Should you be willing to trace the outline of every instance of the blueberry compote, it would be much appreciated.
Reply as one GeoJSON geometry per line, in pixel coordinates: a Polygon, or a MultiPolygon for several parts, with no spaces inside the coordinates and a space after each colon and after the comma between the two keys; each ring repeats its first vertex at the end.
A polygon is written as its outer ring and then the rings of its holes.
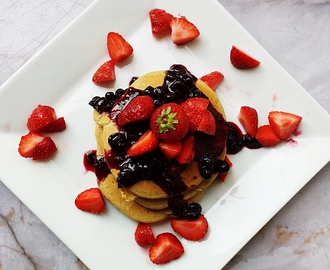
{"type": "MultiPolygon", "coordinates": [[[[137,141],[140,137],[149,127],[149,121],[139,121],[139,122],[128,124],[120,128],[118,132],[110,135],[108,139],[111,150],[105,154],[107,164],[112,168],[120,170],[117,179],[118,188],[129,187],[142,180],[149,180],[154,182],[166,192],[169,196],[169,206],[172,210],[174,215],[178,217],[184,217],[190,219],[197,219],[202,210],[200,205],[196,203],[188,204],[182,198],[182,192],[186,191],[187,187],[181,177],[181,173],[187,168],[187,165],[181,165],[175,160],[167,161],[159,149],[146,154],[134,157],[130,157],[126,155],[127,149],[137,141]]],[[[129,87],[125,90],[119,89],[114,93],[108,93],[103,97],[94,97],[89,103],[92,107],[100,113],[108,113],[111,119],[115,121],[118,114],[126,105],[130,100],[138,95],[148,95],[154,99],[155,108],[169,102],[174,102],[179,104],[192,97],[197,97],[208,98],[195,85],[197,78],[190,73],[183,65],[174,65],[166,72],[163,85],[154,88],[150,86],[143,91],[129,87]]],[[[215,119],[217,124],[216,134],[213,136],[200,132],[195,132],[194,136],[195,142],[195,159],[201,176],[206,179],[210,178],[212,174],[217,172],[224,173],[229,170],[229,165],[224,161],[217,159],[225,149],[228,133],[228,125],[222,116],[210,103],[209,108],[215,119]]]]}
{"type": "Polygon", "coordinates": [[[104,156],[102,156],[96,155],[96,150],[90,150],[85,153],[84,158],[84,165],[87,171],[91,171],[94,172],[97,177],[100,181],[106,178],[111,172],[107,164],[104,156]]]}
{"type": "Polygon", "coordinates": [[[258,149],[262,147],[262,145],[258,142],[256,138],[252,138],[247,134],[244,135],[237,125],[236,124],[232,122],[228,122],[228,127],[229,129],[227,141],[227,154],[236,154],[241,151],[244,147],[251,149],[258,149]]]}

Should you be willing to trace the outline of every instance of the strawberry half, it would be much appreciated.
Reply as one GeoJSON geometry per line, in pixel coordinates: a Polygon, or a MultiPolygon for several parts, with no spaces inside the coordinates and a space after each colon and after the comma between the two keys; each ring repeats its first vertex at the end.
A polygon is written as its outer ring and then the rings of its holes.
{"type": "Polygon", "coordinates": [[[224,78],[224,76],[221,72],[217,71],[213,71],[201,77],[200,76],[200,81],[201,80],[205,83],[214,91],[215,91],[220,84],[224,78]]]}
{"type": "Polygon", "coordinates": [[[276,135],[274,131],[270,125],[263,125],[258,128],[256,135],[256,137],[255,137],[260,144],[265,147],[268,147],[273,146],[280,142],[280,138],[276,135]]]}
{"type": "Polygon", "coordinates": [[[258,114],[256,110],[256,109],[253,108],[248,106],[242,106],[240,109],[238,116],[238,119],[247,133],[251,138],[254,138],[256,135],[258,127],[258,114]]]}
{"type": "Polygon", "coordinates": [[[286,139],[293,134],[299,125],[302,120],[302,117],[298,115],[286,112],[278,111],[273,111],[269,113],[268,117],[269,123],[272,128],[277,136],[282,139],[286,139]]]}
{"type": "Polygon", "coordinates": [[[169,13],[162,9],[154,8],[156,9],[152,9],[149,13],[149,17],[151,25],[152,34],[154,34],[155,35],[167,30],[170,30],[171,26],[170,25],[171,20],[174,18],[172,14],[169,13]]]}
{"type": "Polygon", "coordinates": [[[116,78],[114,66],[115,64],[114,60],[111,60],[107,61],[100,66],[94,74],[92,78],[92,82],[97,83],[114,81],[116,78]]]}
{"type": "Polygon", "coordinates": [[[213,115],[212,114],[209,110],[206,110],[202,113],[200,122],[197,128],[197,131],[205,133],[211,135],[215,135],[216,131],[216,122],[213,115]]]}
{"type": "Polygon", "coordinates": [[[109,32],[107,36],[107,46],[109,55],[112,60],[116,63],[120,62],[124,60],[130,56],[133,52],[133,48],[132,47],[123,37],[123,36],[116,32],[109,32]]]}
{"type": "Polygon", "coordinates": [[[180,154],[182,147],[182,143],[181,141],[177,141],[172,143],[161,142],[159,143],[159,147],[161,151],[167,160],[171,160],[180,154]]]}
{"type": "Polygon", "coordinates": [[[60,132],[66,129],[66,122],[64,118],[65,117],[60,117],[58,118],[52,122],[41,128],[38,130],[41,132],[47,133],[60,132]]]}
{"type": "Polygon", "coordinates": [[[82,192],[76,197],[75,202],[76,207],[81,210],[87,212],[98,214],[102,212],[105,208],[106,205],[100,189],[98,188],[91,188],[82,192]]]}
{"type": "Polygon", "coordinates": [[[161,140],[165,142],[172,142],[179,141],[187,134],[190,124],[189,118],[186,114],[184,109],[182,106],[175,103],[166,103],[156,109],[153,113],[150,120],[150,127],[153,133],[161,140]]]}
{"type": "Polygon", "coordinates": [[[151,224],[139,222],[137,226],[134,234],[136,243],[140,246],[143,247],[147,247],[153,245],[155,242],[155,237],[151,227],[150,225],[151,224]]]}
{"type": "Polygon", "coordinates": [[[208,230],[208,223],[204,215],[200,215],[198,219],[193,220],[183,219],[172,219],[171,221],[171,225],[174,231],[184,238],[188,240],[194,241],[198,241],[202,239],[206,234],[208,230]]]}
{"type": "Polygon", "coordinates": [[[153,99],[149,96],[137,96],[128,103],[125,107],[119,114],[117,118],[117,122],[119,126],[121,126],[134,122],[142,120],[145,120],[150,118],[154,110],[154,103],[153,99]]]}
{"type": "Polygon", "coordinates": [[[235,46],[232,46],[230,53],[230,60],[233,66],[239,69],[248,69],[257,67],[260,63],[260,62],[249,55],[245,52],[235,46]]]}
{"type": "Polygon", "coordinates": [[[57,118],[55,111],[51,106],[43,105],[38,105],[32,112],[28,119],[27,124],[29,131],[40,132],[48,133],[57,132],[63,131],[66,127],[66,123],[64,118],[63,117],[57,118]]]}
{"type": "Polygon", "coordinates": [[[135,156],[144,154],[148,152],[154,151],[158,146],[158,139],[156,135],[152,133],[152,131],[151,130],[147,130],[131,147],[127,150],[127,155],[130,156],[135,156]]]}
{"type": "Polygon", "coordinates": [[[172,32],[171,33],[171,38],[174,44],[179,45],[185,44],[197,38],[200,34],[200,33],[197,27],[192,23],[182,16],[183,17],[177,17],[173,18],[170,24],[172,32]]]}
{"type": "Polygon", "coordinates": [[[34,160],[41,160],[50,158],[57,150],[57,148],[55,144],[51,138],[49,137],[45,137],[40,134],[36,132],[32,132],[30,131],[29,133],[21,137],[21,138],[18,149],[19,154],[23,157],[27,158],[31,158],[34,160]]]}
{"type": "Polygon", "coordinates": [[[149,257],[151,261],[155,264],[164,264],[176,259],[178,259],[184,253],[184,249],[181,243],[175,235],[171,233],[167,232],[159,234],[156,238],[155,243],[153,244],[149,250],[149,257]]]}
{"type": "Polygon", "coordinates": [[[51,107],[46,105],[38,105],[32,112],[28,119],[27,124],[29,131],[39,131],[50,123],[56,120],[57,118],[54,108],[51,107]]]}
{"type": "Polygon", "coordinates": [[[192,133],[197,130],[198,127],[202,117],[203,113],[207,108],[209,104],[209,100],[199,97],[195,97],[187,100],[180,105],[184,108],[184,109],[190,121],[190,123],[189,132],[192,133]]]}
{"type": "Polygon", "coordinates": [[[190,135],[184,139],[182,144],[182,148],[180,153],[176,158],[177,161],[181,164],[188,164],[193,160],[195,155],[194,144],[194,136],[192,135],[190,135]]]}

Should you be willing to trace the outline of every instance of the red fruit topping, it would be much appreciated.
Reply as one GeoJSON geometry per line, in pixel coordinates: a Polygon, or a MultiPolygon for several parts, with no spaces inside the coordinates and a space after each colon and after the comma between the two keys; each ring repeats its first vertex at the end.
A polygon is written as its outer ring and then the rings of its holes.
{"type": "Polygon", "coordinates": [[[53,140],[49,137],[44,137],[44,139],[37,144],[33,152],[32,156],[33,160],[41,160],[50,158],[57,150],[57,148],[53,140]]]}
{"type": "Polygon", "coordinates": [[[150,225],[151,224],[139,222],[138,224],[134,234],[136,243],[140,246],[143,247],[147,247],[153,245],[155,242],[155,237],[151,227],[150,225]]]}
{"type": "Polygon", "coordinates": [[[119,114],[117,118],[118,126],[122,126],[126,124],[142,120],[145,120],[150,118],[154,110],[154,103],[153,99],[149,96],[137,96],[129,102],[126,106],[119,114]]]}
{"type": "Polygon", "coordinates": [[[154,35],[169,29],[171,28],[170,25],[171,20],[174,18],[172,14],[168,13],[164,10],[156,8],[154,9],[152,9],[149,13],[149,17],[151,25],[152,33],[154,35]]]}
{"type": "Polygon", "coordinates": [[[201,120],[197,128],[197,131],[203,132],[210,135],[215,135],[216,131],[216,122],[213,115],[212,114],[209,110],[205,110],[202,114],[201,116],[201,120]]]}
{"type": "MultiPolygon", "coordinates": [[[[223,182],[224,182],[229,172],[230,171],[228,171],[224,173],[221,173],[217,176],[219,176],[219,180],[223,182]]],[[[233,164],[232,163],[228,157],[227,155],[225,158],[225,160],[229,165],[230,169],[231,168],[233,164]]]]}
{"type": "Polygon", "coordinates": [[[186,164],[190,163],[193,159],[195,155],[194,146],[194,137],[195,136],[191,135],[189,136],[183,140],[182,147],[182,149],[180,153],[176,158],[179,163],[182,164],[186,164]]]}
{"type": "Polygon", "coordinates": [[[161,140],[165,142],[173,142],[181,140],[187,133],[190,125],[190,121],[185,112],[183,107],[175,103],[166,103],[155,110],[151,117],[150,123],[150,127],[153,133],[161,140]]]}
{"type": "Polygon", "coordinates": [[[230,53],[230,60],[233,66],[239,69],[247,69],[257,67],[260,63],[260,62],[249,55],[245,52],[234,46],[232,46],[230,53]]]}
{"type": "Polygon", "coordinates": [[[40,160],[49,158],[55,153],[57,149],[55,144],[51,138],[49,137],[45,137],[40,134],[36,132],[29,132],[29,133],[21,137],[21,138],[18,149],[19,154],[23,157],[27,158],[31,158],[34,160],[40,160]]]}
{"type": "Polygon", "coordinates": [[[170,24],[172,32],[171,33],[171,38],[174,43],[174,44],[179,45],[185,44],[193,40],[198,37],[200,33],[198,29],[194,24],[189,21],[184,17],[175,17],[177,18],[173,18],[170,24]]]}
{"type": "Polygon", "coordinates": [[[151,130],[147,130],[131,147],[127,150],[127,155],[130,156],[135,156],[144,154],[148,152],[154,151],[158,146],[158,139],[156,135],[152,133],[152,131],[151,130]]]}
{"type": "Polygon", "coordinates": [[[213,71],[201,77],[200,80],[201,80],[208,85],[211,89],[215,91],[220,84],[224,78],[224,76],[221,72],[217,71],[213,71]]]}
{"type": "Polygon", "coordinates": [[[45,105],[38,105],[32,112],[27,122],[27,126],[30,132],[31,131],[38,131],[47,125],[57,119],[55,111],[52,107],[45,105]]]}
{"type": "Polygon", "coordinates": [[[198,219],[194,220],[182,219],[172,219],[171,221],[171,225],[174,231],[184,238],[188,240],[197,241],[203,239],[206,234],[208,230],[208,223],[204,215],[200,215],[198,219]]]}
{"type": "Polygon", "coordinates": [[[92,78],[92,82],[97,83],[105,82],[114,81],[116,78],[114,66],[115,64],[114,60],[110,60],[108,61],[107,61],[100,66],[94,74],[92,78]]]}
{"type": "Polygon", "coordinates": [[[274,131],[270,125],[264,125],[259,127],[256,134],[256,138],[262,146],[267,147],[276,145],[279,141],[280,143],[280,139],[274,132],[274,131]]]}
{"type": "Polygon", "coordinates": [[[97,214],[98,214],[104,211],[106,205],[103,197],[101,192],[99,188],[91,188],[82,192],[76,197],[75,202],[76,207],[81,210],[87,212],[89,212],[97,214]]]}
{"type": "Polygon", "coordinates": [[[276,135],[282,139],[286,139],[294,133],[299,125],[302,119],[302,117],[291,113],[279,111],[273,111],[269,113],[268,118],[270,126],[272,127],[276,135]]]}
{"type": "Polygon", "coordinates": [[[112,60],[116,63],[120,62],[127,58],[128,57],[133,53],[133,49],[131,45],[118,33],[114,32],[109,32],[107,36],[107,46],[109,55],[112,60]]]}
{"type": "Polygon", "coordinates": [[[159,143],[159,147],[163,154],[167,160],[171,160],[177,156],[178,156],[181,151],[182,147],[182,143],[181,141],[177,141],[172,143],[161,142],[159,143]]]}
{"type": "Polygon", "coordinates": [[[198,97],[194,97],[189,99],[181,104],[181,105],[184,109],[190,121],[190,126],[189,130],[191,133],[197,130],[198,127],[202,117],[203,112],[206,110],[209,104],[209,100],[202,98],[198,97]]]}
{"type": "Polygon", "coordinates": [[[40,132],[50,133],[63,131],[64,130],[66,129],[66,123],[64,117],[60,117],[58,118],[52,122],[51,122],[45,126],[39,129],[40,132]]]}
{"type": "Polygon", "coordinates": [[[171,233],[167,232],[158,235],[155,242],[151,247],[149,250],[149,257],[151,261],[155,264],[164,264],[176,259],[178,259],[184,253],[184,249],[181,243],[175,235],[171,233]]]}
{"type": "Polygon", "coordinates": [[[247,133],[251,138],[254,138],[256,135],[258,127],[258,115],[257,111],[253,108],[248,106],[242,106],[240,109],[238,116],[238,119],[247,133]]]}

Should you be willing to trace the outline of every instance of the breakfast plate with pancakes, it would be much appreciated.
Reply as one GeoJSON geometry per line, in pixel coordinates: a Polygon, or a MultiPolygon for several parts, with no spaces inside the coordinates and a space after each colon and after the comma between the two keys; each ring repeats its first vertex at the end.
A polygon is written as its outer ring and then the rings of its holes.
{"type": "MultiPolygon", "coordinates": [[[[164,269],[221,269],[287,202],[330,160],[330,153],[323,150],[330,147],[330,116],[242,27],[218,2],[213,0],[121,1],[96,0],[71,24],[29,61],[0,88],[0,177],[9,189],[21,200],[91,269],[159,269],[148,260],[147,251],[136,244],[133,237],[137,222],[127,216],[109,202],[105,211],[99,215],[79,211],[74,204],[75,197],[82,191],[98,185],[94,174],[86,170],[83,163],[84,153],[98,147],[95,138],[95,121],[98,117],[87,103],[95,96],[103,96],[105,92],[127,87],[132,77],[139,77],[154,71],[165,70],[174,64],[183,64],[197,77],[219,69],[226,77],[215,92],[222,105],[227,120],[238,123],[237,116],[240,106],[247,105],[256,108],[260,116],[260,124],[265,124],[268,112],[272,110],[282,110],[294,113],[304,117],[300,127],[301,134],[289,142],[283,142],[275,147],[255,150],[244,149],[238,154],[229,156],[233,165],[224,183],[215,179],[207,188],[202,186],[203,182],[193,183],[201,189],[191,190],[185,194],[187,200],[204,192],[199,201],[210,225],[206,239],[199,242],[182,241],[186,251],[181,258],[163,266],[164,269]],[[58,147],[58,153],[48,162],[36,162],[20,157],[17,150],[20,137],[27,132],[26,121],[29,114],[37,104],[52,105],[67,121],[67,130],[52,136],[58,147]],[[155,7],[164,9],[173,14],[186,16],[199,28],[201,35],[195,41],[183,46],[175,46],[168,37],[156,38],[151,34],[148,12],[155,7]],[[94,84],[91,79],[94,72],[107,59],[106,36],[109,31],[119,32],[128,40],[134,49],[133,56],[118,67],[116,82],[101,86],[94,84]],[[261,62],[257,69],[241,71],[232,66],[229,60],[229,52],[233,44],[242,47],[261,62]],[[14,114],[8,114],[13,104],[20,110],[14,114]],[[14,164],[20,170],[13,169],[14,164]]],[[[136,201],[144,207],[167,208],[161,195],[151,201],[137,189],[129,191],[139,195],[136,201]]],[[[171,229],[167,221],[162,221],[153,226],[155,234],[171,229]]],[[[111,186],[114,180],[111,176],[106,184],[111,186]]]]}

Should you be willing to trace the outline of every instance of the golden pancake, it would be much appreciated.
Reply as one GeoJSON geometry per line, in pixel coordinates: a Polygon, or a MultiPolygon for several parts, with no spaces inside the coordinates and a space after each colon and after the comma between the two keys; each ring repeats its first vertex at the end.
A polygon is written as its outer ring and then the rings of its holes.
{"type": "MultiPolygon", "coordinates": [[[[117,177],[120,171],[116,168],[110,166],[111,174],[103,180],[99,182],[99,186],[104,196],[117,208],[126,215],[136,221],[150,223],[161,221],[166,219],[172,216],[172,211],[168,205],[168,198],[175,195],[182,195],[183,200],[189,203],[194,202],[198,202],[208,186],[214,181],[219,173],[214,173],[207,181],[200,175],[198,166],[196,162],[192,161],[181,174],[180,178],[185,185],[186,189],[178,194],[170,194],[165,191],[152,180],[141,180],[131,186],[118,188],[117,177]]],[[[111,119],[109,113],[100,113],[94,110],[93,118],[96,124],[95,131],[97,150],[97,155],[103,156],[107,156],[107,153],[112,151],[108,141],[110,135],[118,132],[119,130],[115,120],[111,119]]],[[[129,86],[135,89],[144,90],[149,86],[156,87],[163,85],[166,71],[156,71],[142,75],[129,86]]],[[[195,86],[207,96],[214,109],[220,113],[225,120],[225,114],[222,106],[217,96],[212,89],[207,86],[203,81],[197,79],[195,86]]],[[[225,159],[225,148],[223,152],[218,159],[225,159]]]]}
{"type": "MultiPolygon", "coordinates": [[[[216,175],[214,175],[211,179],[205,180],[203,180],[200,184],[189,190],[183,193],[183,200],[190,202],[197,202],[196,198],[199,198],[199,194],[204,191],[209,184],[211,184],[216,177],[216,175]]],[[[146,208],[154,210],[163,210],[169,207],[168,204],[168,198],[160,199],[147,199],[139,197],[135,197],[134,200],[146,208]]]]}
{"type": "MultiPolygon", "coordinates": [[[[132,193],[140,197],[150,199],[154,199],[167,198],[168,194],[164,191],[152,181],[145,180],[139,182],[133,186],[128,188],[132,193]]],[[[139,78],[131,84],[131,87],[142,90],[146,89],[149,86],[157,87],[163,84],[165,75],[165,71],[155,71],[146,74],[139,78]]],[[[196,163],[192,162],[188,167],[181,175],[182,179],[189,190],[199,184],[203,181],[203,177],[199,173],[196,163]]],[[[207,86],[202,80],[197,80],[196,87],[206,95],[216,110],[222,114],[225,119],[224,110],[217,96],[212,89],[207,86]]],[[[116,176],[118,172],[111,170],[114,175],[116,176]]]]}
{"type": "Polygon", "coordinates": [[[113,205],[123,213],[132,219],[138,222],[152,223],[161,221],[167,219],[172,213],[167,214],[161,211],[147,209],[134,201],[130,200],[126,200],[124,199],[115,179],[111,173],[103,181],[99,182],[99,187],[103,194],[106,199],[110,201],[113,205]]]}

